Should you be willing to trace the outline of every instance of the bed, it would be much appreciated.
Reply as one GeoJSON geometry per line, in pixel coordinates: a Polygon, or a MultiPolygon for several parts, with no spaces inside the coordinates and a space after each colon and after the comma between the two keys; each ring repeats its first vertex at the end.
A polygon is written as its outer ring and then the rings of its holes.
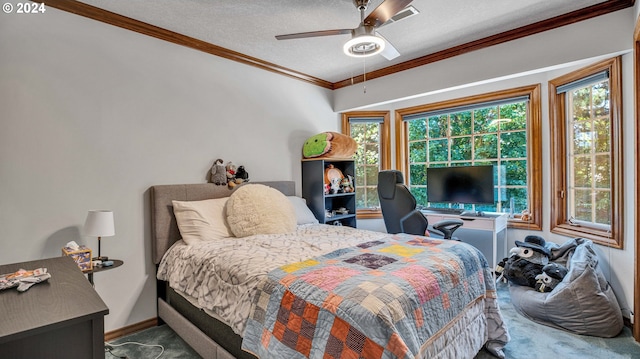
{"type": "MultiPolygon", "coordinates": [[[[401,234],[397,235],[318,224],[296,209],[295,229],[291,233],[259,235],[185,244],[174,214],[173,201],[187,202],[230,197],[234,191],[212,184],[156,185],[150,188],[151,210],[152,258],[158,269],[158,317],[177,333],[204,358],[352,357],[409,358],[472,358],[484,347],[497,357],[504,357],[502,349],[509,339],[496,299],[494,281],[486,260],[476,249],[463,243],[401,234]]],[[[293,181],[260,182],[278,191],[299,206],[293,181]]]]}

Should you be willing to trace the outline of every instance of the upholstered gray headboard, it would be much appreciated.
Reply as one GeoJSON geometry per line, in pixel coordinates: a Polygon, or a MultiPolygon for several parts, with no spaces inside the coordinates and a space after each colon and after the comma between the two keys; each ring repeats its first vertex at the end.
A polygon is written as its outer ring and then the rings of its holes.
{"type": "MultiPolygon", "coordinates": [[[[159,264],[165,252],[177,241],[181,238],[175,217],[173,213],[172,200],[189,201],[195,201],[216,198],[227,197],[231,195],[235,189],[230,189],[226,186],[221,186],[210,183],[195,184],[159,185],[150,187],[151,213],[152,256],[155,264],[159,264]]],[[[286,195],[295,195],[295,181],[268,181],[266,182],[249,182],[252,183],[258,183],[272,187],[280,191],[286,195]]]]}

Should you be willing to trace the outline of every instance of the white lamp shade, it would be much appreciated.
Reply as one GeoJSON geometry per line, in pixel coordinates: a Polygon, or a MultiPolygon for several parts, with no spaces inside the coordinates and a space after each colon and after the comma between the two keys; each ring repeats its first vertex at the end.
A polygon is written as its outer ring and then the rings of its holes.
{"type": "Polygon", "coordinates": [[[84,226],[84,234],[88,236],[101,237],[111,236],[115,235],[114,221],[113,212],[109,210],[89,210],[84,226]]]}

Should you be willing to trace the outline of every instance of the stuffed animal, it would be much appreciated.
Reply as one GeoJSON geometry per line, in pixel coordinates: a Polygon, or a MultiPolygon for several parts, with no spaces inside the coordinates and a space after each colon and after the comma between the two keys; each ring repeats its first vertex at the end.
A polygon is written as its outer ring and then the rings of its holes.
{"type": "Polygon", "coordinates": [[[245,169],[243,165],[239,165],[241,166],[238,166],[237,171],[235,176],[236,178],[236,182],[239,181],[240,181],[240,183],[249,181],[249,176],[245,169]]]}
{"type": "Polygon", "coordinates": [[[356,141],[349,136],[335,132],[324,132],[313,136],[306,140],[303,146],[303,158],[351,158],[355,153],[358,146],[356,141]]]}
{"type": "Polygon", "coordinates": [[[504,268],[509,257],[505,257],[497,264],[495,269],[494,271],[497,277],[497,282],[502,281],[505,283],[509,281],[505,278],[504,273],[504,268]]]}
{"type": "Polygon", "coordinates": [[[510,256],[504,266],[503,274],[510,282],[519,285],[535,288],[536,284],[536,276],[542,273],[542,268],[549,263],[550,252],[546,245],[545,240],[541,237],[533,235],[525,236],[525,242],[516,241],[516,246],[510,250],[510,256]]]}
{"type": "Polygon", "coordinates": [[[340,184],[341,189],[343,193],[350,193],[354,192],[353,181],[353,177],[350,175],[346,175],[342,180],[340,184]]]}
{"type": "Polygon", "coordinates": [[[210,182],[219,185],[227,185],[227,179],[226,170],[222,159],[216,159],[211,169],[211,173],[210,182]]]}
{"type": "Polygon", "coordinates": [[[237,168],[236,165],[229,161],[226,165],[225,169],[226,171],[227,183],[229,188],[233,188],[235,187],[237,183],[235,181],[237,168]]]}
{"type": "Polygon", "coordinates": [[[542,268],[542,273],[535,277],[537,281],[535,287],[536,290],[540,292],[550,292],[561,282],[568,272],[567,268],[557,263],[549,263],[542,268]]]}

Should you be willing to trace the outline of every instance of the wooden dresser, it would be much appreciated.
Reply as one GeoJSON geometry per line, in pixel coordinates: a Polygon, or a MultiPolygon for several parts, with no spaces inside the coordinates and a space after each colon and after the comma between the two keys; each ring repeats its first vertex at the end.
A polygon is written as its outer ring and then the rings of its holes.
{"type": "Polygon", "coordinates": [[[21,293],[15,288],[0,291],[0,358],[64,358],[71,359],[104,358],[104,316],[110,311],[70,256],[53,258],[0,266],[0,274],[14,272],[21,268],[28,270],[45,267],[52,276],[48,281],[36,284],[26,291],[21,293]]]}

